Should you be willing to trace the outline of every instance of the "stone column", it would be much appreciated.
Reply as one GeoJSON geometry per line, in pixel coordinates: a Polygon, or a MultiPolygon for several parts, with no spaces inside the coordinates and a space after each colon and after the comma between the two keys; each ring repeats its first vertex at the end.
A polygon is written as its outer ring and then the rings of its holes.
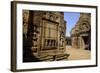
{"type": "Polygon", "coordinates": [[[82,37],[80,35],[79,40],[79,48],[82,49],[82,37]]]}

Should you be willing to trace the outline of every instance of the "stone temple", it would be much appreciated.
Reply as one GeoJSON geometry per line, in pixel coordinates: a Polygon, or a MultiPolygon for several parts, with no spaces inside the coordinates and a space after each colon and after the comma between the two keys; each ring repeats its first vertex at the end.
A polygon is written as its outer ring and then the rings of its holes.
{"type": "MultiPolygon", "coordinates": [[[[65,53],[66,45],[65,41],[66,27],[66,21],[64,21],[64,14],[63,12],[59,12],[45,11],[35,11],[27,10],[23,10],[23,62],[31,62],[36,61],[34,62],[41,61],[47,61],[62,60],[67,59],[68,55],[69,54],[65,53]]],[[[82,24],[84,24],[84,25],[88,23],[88,22],[82,24]]]]}
{"type": "Polygon", "coordinates": [[[74,28],[71,30],[71,37],[72,47],[75,48],[89,50],[91,50],[91,46],[90,48],[91,44],[91,14],[89,13],[80,13],[80,17],[74,28]]]}

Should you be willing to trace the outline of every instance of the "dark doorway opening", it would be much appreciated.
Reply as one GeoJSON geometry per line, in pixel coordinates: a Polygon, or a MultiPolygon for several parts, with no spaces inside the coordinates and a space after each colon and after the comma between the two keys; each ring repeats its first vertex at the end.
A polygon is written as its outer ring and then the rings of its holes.
{"type": "Polygon", "coordinates": [[[84,47],[85,45],[84,49],[86,50],[90,50],[90,41],[89,36],[82,36],[82,37],[84,41],[84,47]]]}

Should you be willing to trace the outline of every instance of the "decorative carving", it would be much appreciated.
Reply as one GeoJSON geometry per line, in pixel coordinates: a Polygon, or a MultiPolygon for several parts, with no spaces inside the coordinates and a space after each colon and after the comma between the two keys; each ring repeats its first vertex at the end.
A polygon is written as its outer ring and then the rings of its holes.
{"type": "Polygon", "coordinates": [[[90,36],[91,32],[89,31],[91,31],[90,27],[91,29],[90,22],[90,18],[91,20],[90,15],[89,13],[81,13],[80,16],[79,20],[76,25],[71,31],[71,33],[72,39],[71,37],[72,41],[72,46],[75,47],[79,48],[83,49],[81,48],[85,49],[89,49],[90,51],[90,41],[92,40],[88,39],[92,36],[90,36]],[[86,48],[87,46],[88,44],[88,48],[86,48]],[[77,37],[77,38],[76,39],[76,37],[77,37]],[[85,37],[85,38],[84,39],[84,37],[85,37]],[[86,44],[86,42],[87,42],[87,43],[86,44]],[[84,45],[83,46],[83,44],[84,44],[84,45]]]}
{"type": "MultiPolygon", "coordinates": [[[[64,43],[65,44],[64,40],[65,38],[66,24],[63,17],[63,13],[57,12],[40,11],[29,11],[28,21],[30,22],[27,23],[28,27],[27,29],[24,25],[23,28],[28,30],[27,37],[29,37],[25,39],[27,40],[26,43],[28,43],[23,45],[26,46],[22,49],[26,52],[31,49],[32,50],[32,54],[30,51],[30,54],[34,55],[31,57],[40,58],[36,61],[42,60],[45,60],[46,59],[48,55],[53,55],[49,57],[51,57],[52,60],[54,55],[55,57],[55,55],[58,56],[60,54],[65,55],[64,49],[65,51],[65,47],[64,43]],[[60,46],[59,44],[58,46],[59,42],[63,43],[60,46]],[[61,33],[61,37],[59,37],[59,34],[57,33],[61,33]],[[42,55],[43,57],[45,54],[46,58],[44,57],[43,59],[42,55]],[[61,29],[61,31],[58,30],[61,29]],[[61,38],[61,41],[60,39],[61,38]],[[28,50],[25,50],[26,49],[28,50]]],[[[23,11],[23,22],[26,23],[27,21],[27,13],[24,13],[23,11]]],[[[23,54],[25,55],[28,53],[23,54]]],[[[56,59],[56,58],[57,57],[53,58],[56,59]]],[[[24,34],[23,36],[25,36],[24,34]]],[[[29,58],[28,56],[27,58],[29,58]]],[[[24,61],[25,63],[25,60],[24,61]]]]}

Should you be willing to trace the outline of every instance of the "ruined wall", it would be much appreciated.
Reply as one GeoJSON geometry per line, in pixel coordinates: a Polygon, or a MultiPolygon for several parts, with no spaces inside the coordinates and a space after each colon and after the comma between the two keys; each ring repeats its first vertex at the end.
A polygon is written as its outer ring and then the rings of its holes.
{"type": "Polygon", "coordinates": [[[77,23],[73,29],[72,28],[71,35],[72,47],[75,48],[85,49],[90,50],[91,48],[90,49],[91,43],[90,45],[91,41],[91,14],[89,13],[80,13],[80,17],[77,23]]]}
{"type": "Polygon", "coordinates": [[[31,58],[33,58],[33,55],[37,61],[37,58],[39,58],[39,60],[44,58],[41,57],[45,57],[49,56],[53,58],[50,58],[52,59],[54,58],[55,60],[55,56],[57,56],[61,54],[62,55],[64,55],[65,49],[65,44],[66,46],[65,42],[66,26],[66,22],[64,20],[64,16],[63,12],[56,12],[40,11],[35,11],[23,10],[23,25],[27,25],[25,26],[23,26],[23,38],[25,34],[25,38],[26,37],[28,38],[23,39],[23,44],[24,48],[23,48],[25,57],[26,59],[30,58],[27,56],[28,53],[31,53],[28,55],[32,57],[31,58]],[[27,23],[25,22],[26,20],[24,19],[27,19],[27,23]],[[29,52],[27,51],[30,50],[29,52]]]}

